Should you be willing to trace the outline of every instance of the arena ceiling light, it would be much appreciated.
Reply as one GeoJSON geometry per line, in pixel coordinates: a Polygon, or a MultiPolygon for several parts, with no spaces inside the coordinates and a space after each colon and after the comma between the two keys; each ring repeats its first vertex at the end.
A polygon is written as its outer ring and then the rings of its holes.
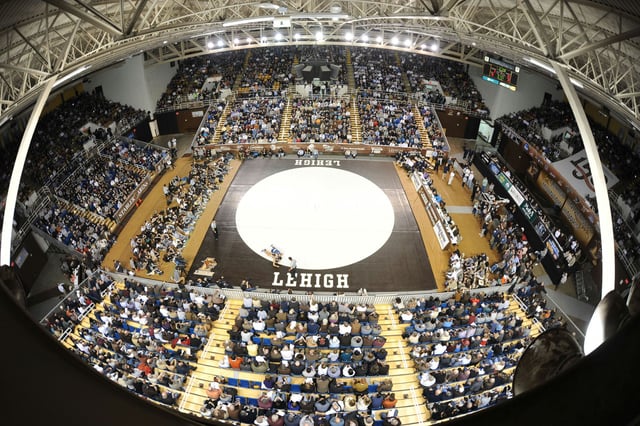
{"type": "Polygon", "coordinates": [[[240,40],[238,38],[234,38],[233,41],[234,45],[236,45],[240,44],[240,40]]]}
{"type": "Polygon", "coordinates": [[[299,40],[301,37],[300,33],[297,33],[297,31],[294,35],[294,39],[297,40],[299,40]]]}
{"type": "Polygon", "coordinates": [[[350,41],[352,41],[354,37],[353,38],[353,33],[349,32],[346,32],[344,36],[345,40],[350,41]]]}
{"type": "Polygon", "coordinates": [[[406,39],[404,42],[404,46],[406,47],[410,47],[412,43],[411,39],[406,39]]]}
{"type": "Polygon", "coordinates": [[[61,78],[57,80],[53,87],[55,87],[54,88],[59,86],[65,82],[79,75],[91,67],[91,65],[85,65],[75,70],[61,78]]]}
{"type": "MultiPolygon", "coordinates": [[[[524,59],[528,62],[541,68],[555,75],[557,73],[556,72],[551,66],[544,63],[533,58],[531,58],[525,57],[524,59]]],[[[570,82],[575,86],[581,89],[584,89],[584,85],[579,81],[572,77],[569,77],[570,82]]]]}
{"type": "Polygon", "coordinates": [[[221,25],[224,27],[228,27],[239,26],[256,23],[267,22],[272,22],[275,18],[271,16],[263,16],[261,17],[245,18],[243,19],[226,21],[221,25]]]}
{"type": "Polygon", "coordinates": [[[274,36],[275,40],[277,41],[281,41],[283,36],[282,35],[281,33],[277,32],[276,32],[274,36]]]}
{"type": "Polygon", "coordinates": [[[434,52],[436,52],[438,51],[440,46],[438,41],[433,41],[431,45],[430,46],[430,50],[434,52]]]}
{"type": "Polygon", "coordinates": [[[213,49],[215,47],[215,43],[214,45],[213,41],[208,41],[207,44],[207,48],[209,49],[213,49]]]}
{"type": "Polygon", "coordinates": [[[258,7],[262,9],[268,9],[277,10],[281,7],[277,5],[269,2],[264,2],[259,4],[258,3],[258,7]]]}
{"type": "Polygon", "coordinates": [[[219,47],[223,47],[224,45],[224,41],[220,39],[219,41],[218,39],[217,46],[219,47]]]}
{"type": "Polygon", "coordinates": [[[364,34],[361,36],[361,40],[365,42],[368,42],[369,38],[370,37],[366,34],[364,34]]]}
{"type": "Polygon", "coordinates": [[[382,44],[383,42],[383,37],[381,36],[377,36],[376,39],[377,43],[382,44]]]}
{"type": "Polygon", "coordinates": [[[397,45],[399,42],[399,40],[397,36],[393,36],[390,41],[392,43],[390,44],[397,45]]]}
{"type": "Polygon", "coordinates": [[[315,33],[315,37],[316,41],[320,42],[324,40],[324,36],[322,31],[320,30],[315,33]]]}

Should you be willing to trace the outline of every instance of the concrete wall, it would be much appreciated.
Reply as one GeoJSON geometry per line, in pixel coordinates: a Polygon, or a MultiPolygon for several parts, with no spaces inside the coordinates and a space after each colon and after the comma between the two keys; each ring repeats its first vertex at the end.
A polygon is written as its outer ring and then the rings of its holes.
{"type": "Polygon", "coordinates": [[[518,79],[517,91],[512,91],[503,87],[487,82],[482,79],[482,69],[478,67],[469,67],[469,74],[490,109],[490,118],[495,119],[511,112],[525,110],[535,106],[541,106],[545,92],[550,93],[553,100],[563,101],[564,97],[563,91],[556,88],[559,83],[557,80],[549,78],[538,73],[521,68],[518,79]]]}
{"type": "Polygon", "coordinates": [[[100,85],[104,95],[107,99],[129,105],[142,110],[153,112],[155,111],[157,101],[178,68],[172,67],[168,64],[159,64],[145,67],[143,54],[139,54],[119,62],[108,68],[96,72],[88,76],[89,81],[84,86],[86,91],[91,92],[100,85]]]}

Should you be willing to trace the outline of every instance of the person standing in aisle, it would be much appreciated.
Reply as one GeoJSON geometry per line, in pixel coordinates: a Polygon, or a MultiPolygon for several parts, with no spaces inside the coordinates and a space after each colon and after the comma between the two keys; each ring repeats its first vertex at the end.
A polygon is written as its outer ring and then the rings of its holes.
{"type": "Polygon", "coordinates": [[[214,220],[213,219],[210,226],[214,236],[215,240],[218,240],[219,235],[216,221],[214,220]]]}
{"type": "Polygon", "coordinates": [[[455,175],[455,172],[452,168],[449,175],[448,183],[449,187],[451,185],[454,179],[455,175]]]}

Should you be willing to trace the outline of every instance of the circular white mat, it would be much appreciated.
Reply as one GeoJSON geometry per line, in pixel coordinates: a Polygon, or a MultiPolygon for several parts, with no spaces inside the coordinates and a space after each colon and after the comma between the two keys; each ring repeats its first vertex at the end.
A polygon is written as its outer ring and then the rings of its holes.
{"type": "Polygon", "coordinates": [[[272,244],[283,253],[283,264],[288,264],[288,255],[297,260],[299,270],[321,270],[338,268],[361,261],[379,250],[389,238],[394,226],[394,212],[390,200],[378,186],[364,177],[344,170],[326,167],[302,167],[276,173],[263,179],[250,188],[239,202],[236,213],[236,225],[241,238],[254,252],[271,261],[270,257],[262,251],[272,244]]]}

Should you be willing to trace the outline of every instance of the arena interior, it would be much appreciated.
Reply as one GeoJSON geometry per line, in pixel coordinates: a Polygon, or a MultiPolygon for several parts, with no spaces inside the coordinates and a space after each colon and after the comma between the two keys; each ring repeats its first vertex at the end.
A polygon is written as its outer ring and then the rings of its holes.
{"type": "Polygon", "coordinates": [[[11,344],[2,352],[11,391],[3,416],[7,424],[183,424],[381,426],[456,424],[639,424],[635,363],[639,354],[636,286],[640,262],[638,74],[640,6],[619,0],[468,1],[464,0],[268,2],[12,0],[0,5],[0,125],[2,220],[0,255],[3,318],[11,344]]]}

